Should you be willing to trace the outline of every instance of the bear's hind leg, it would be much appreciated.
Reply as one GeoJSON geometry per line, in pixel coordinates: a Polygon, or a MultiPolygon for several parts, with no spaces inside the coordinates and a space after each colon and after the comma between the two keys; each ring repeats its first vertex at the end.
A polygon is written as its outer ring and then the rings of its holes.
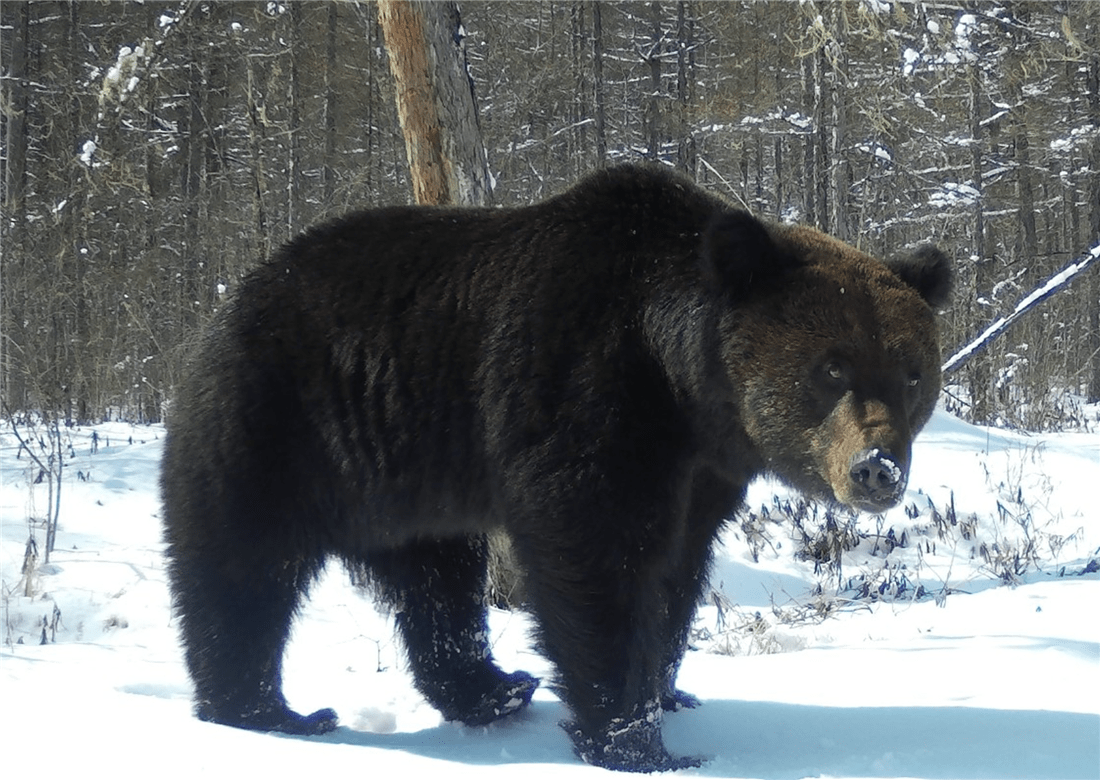
{"type": "Polygon", "coordinates": [[[333,731],[338,718],[332,709],[323,709],[306,716],[289,709],[282,693],[282,659],[292,621],[301,597],[320,568],[320,560],[311,563],[290,559],[276,570],[278,558],[238,555],[233,561],[188,563],[188,556],[177,548],[170,556],[170,575],[173,583],[188,667],[195,686],[196,713],[199,719],[247,729],[308,735],[333,731]]]}
{"type": "Polygon", "coordinates": [[[383,598],[393,607],[418,690],[449,720],[457,720],[469,725],[483,725],[516,712],[528,704],[539,680],[524,671],[505,673],[494,663],[489,649],[486,610],[487,543],[483,535],[444,540],[424,540],[370,556],[369,568],[383,598]]]}

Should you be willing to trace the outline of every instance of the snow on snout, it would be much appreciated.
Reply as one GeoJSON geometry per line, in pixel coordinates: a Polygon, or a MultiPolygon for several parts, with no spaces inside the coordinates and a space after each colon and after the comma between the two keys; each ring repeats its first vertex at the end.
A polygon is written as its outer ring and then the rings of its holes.
{"type": "Polygon", "coordinates": [[[869,452],[868,459],[877,459],[889,473],[894,483],[900,483],[903,477],[902,470],[893,457],[877,448],[872,448],[869,452]]]}

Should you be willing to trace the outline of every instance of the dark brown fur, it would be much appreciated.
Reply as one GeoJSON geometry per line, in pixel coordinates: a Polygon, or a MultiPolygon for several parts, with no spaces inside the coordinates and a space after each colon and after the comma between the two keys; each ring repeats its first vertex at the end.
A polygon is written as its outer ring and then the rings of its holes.
{"type": "Polygon", "coordinates": [[[304,716],[290,710],[281,692],[281,657],[299,601],[328,555],[369,571],[397,620],[420,691],[449,718],[483,724],[526,704],[537,681],[524,672],[504,673],[492,661],[485,635],[485,532],[499,527],[511,536],[546,655],[556,664],[562,696],[575,716],[568,729],[582,759],[613,768],[650,771],[698,763],[668,755],[661,738],[660,712],[695,703],[673,685],[714,542],[754,475],[770,469],[809,493],[879,509],[900,498],[912,438],[929,416],[940,386],[933,309],[946,293],[949,274],[944,257],[930,249],[890,267],[810,230],[764,225],[680,177],[652,167],[624,167],[598,173],[556,198],[527,208],[491,210],[397,208],[362,212],[310,230],[250,275],[206,341],[173,404],[162,477],[170,581],[200,717],[242,727],[313,733],[336,727],[331,709],[304,716]]]}

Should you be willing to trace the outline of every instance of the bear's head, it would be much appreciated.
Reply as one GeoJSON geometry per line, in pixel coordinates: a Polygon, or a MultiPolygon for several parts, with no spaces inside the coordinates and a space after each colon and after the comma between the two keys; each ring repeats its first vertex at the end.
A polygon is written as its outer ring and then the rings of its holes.
{"type": "Polygon", "coordinates": [[[727,213],[713,222],[705,236],[703,254],[706,272],[728,300],[720,341],[721,361],[738,399],[741,426],[763,467],[809,495],[839,501],[854,508],[875,512],[890,508],[902,500],[908,477],[912,440],[932,414],[940,389],[940,355],[934,309],[946,301],[952,284],[949,259],[931,246],[883,263],[810,227],[766,226],[744,213],[727,213]]]}

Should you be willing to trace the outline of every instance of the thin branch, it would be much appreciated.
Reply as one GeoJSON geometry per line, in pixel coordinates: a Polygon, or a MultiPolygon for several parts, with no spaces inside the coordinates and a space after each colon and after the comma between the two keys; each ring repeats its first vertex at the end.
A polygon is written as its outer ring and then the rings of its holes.
{"type": "Polygon", "coordinates": [[[999,319],[991,325],[980,335],[956,353],[943,364],[941,371],[945,376],[956,371],[974,356],[983,350],[1028,311],[1052,296],[1065,287],[1083,271],[1100,258],[1100,243],[1075,260],[1068,266],[1019,302],[1011,314],[999,319]]]}

